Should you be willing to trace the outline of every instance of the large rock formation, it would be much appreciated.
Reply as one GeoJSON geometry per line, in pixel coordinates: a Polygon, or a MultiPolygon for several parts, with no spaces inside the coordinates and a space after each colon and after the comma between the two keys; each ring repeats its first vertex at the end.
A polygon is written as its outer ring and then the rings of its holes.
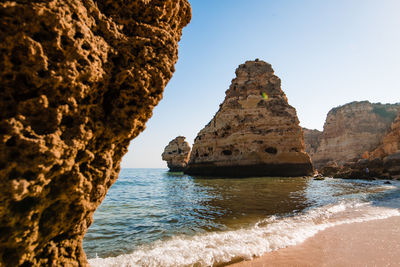
{"type": "Polygon", "coordinates": [[[375,178],[396,179],[400,179],[400,111],[392,125],[390,131],[386,134],[378,148],[371,152],[367,151],[364,154],[365,159],[360,159],[355,162],[349,163],[335,171],[335,177],[350,178],[375,178]]]}
{"type": "Polygon", "coordinates": [[[394,122],[392,123],[390,131],[385,135],[380,146],[370,153],[367,153],[367,155],[370,159],[379,158],[383,158],[389,155],[391,155],[400,152],[400,110],[394,122]]]}
{"type": "Polygon", "coordinates": [[[296,110],[288,104],[286,96],[281,89],[281,81],[274,73],[272,66],[264,61],[248,61],[236,68],[236,77],[227,91],[224,102],[220,105],[220,109],[206,127],[199,132],[194,143],[189,163],[185,173],[196,175],[204,175],[238,177],[251,176],[294,176],[309,175],[313,171],[309,156],[304,151],[303,132],[299,125],[296,110]]]}
{"type": "Polygon", "coordinates": [[[93,213],[117,178],[120,167],[121,157],[126,153],[129,142],[143,130],[153,108],[161,100],[163,89],[172,75],[177,57],[178,42],[183,28],[190,20],[190,6],[186,0],[138,0],[134,1],[88,0],[20,1],[1,1],[0,6],[0,200],[0,266],[87,266],[86,257],[82,249],[82,239],[92,220],[93,213]]]}
{"type": "Polygon", "coordinates": [[[185,141],[185,137],[183,136],[179,136],[174,139],[166,146],[162,155],[162,159],[167,162],[168,167],[171,172],[180,172],[184,170],[189,160],[190,152],[190,145],[185,141]]]}
{"type": "Polygon", "coordinates": [[[381,143],[382,139],[389,129],[400,108],[400,104],[372,104],[366,100],[362,102],[353,102],[333,109],[328,113],[322,134],[306,132],[305,139],[306,143],[306,151],[310,154],[315,168],[319,168],[331,161],[336,161],[340,166],[347,162],[360,159],[365,151],[370,151],[374,149],[381,143]],[[318,146],[315,150],[316,144],[318,146]]]}

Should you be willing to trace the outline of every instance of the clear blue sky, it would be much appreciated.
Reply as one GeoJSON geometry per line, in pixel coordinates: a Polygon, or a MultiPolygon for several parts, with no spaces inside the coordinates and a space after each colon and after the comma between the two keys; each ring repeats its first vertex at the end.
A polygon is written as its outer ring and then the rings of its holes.
{"type": "Polygon", "coordinates": [[[333,107],[353,101],[368,100],[372,102],[392,103],[400,102],[400,0],[289,0],[283,1],[269,0],[189,0],[192,6],[192,22],[184,29],[179,48],[179,58],[174,75],[165,90],[163,99],[155,109],[145,131],[130,144],[129,151],[122,161],[122,167],[145,168],[159,168],[167,166],[161,159],[161,153],[170,140],[179,135],[186,136],[191,146],[196,135],[211,119],[219,107],[232,80],[235,76],[234,72],[238,65],[246,61],[258,58],[271,63],[276,73],[282,80],[282,87],[290,102],[296,109],[302,127],[322,129],[327,112],[333,107]]]}

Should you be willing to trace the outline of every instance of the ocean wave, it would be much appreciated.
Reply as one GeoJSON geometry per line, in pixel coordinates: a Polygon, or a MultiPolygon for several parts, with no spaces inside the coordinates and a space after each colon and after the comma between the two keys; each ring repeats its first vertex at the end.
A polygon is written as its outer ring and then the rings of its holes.
{"type": "Polygon", "coordinates": [[[124,267],[143,266],[209,266],[244,259],[249,259],[282,248],[298,244],[322,230],[337,225],[389,218],[393,216],[400,216],[399,209],[373,205],[371,202],[364,202],[353,200],[346,200],[339,203],[311,209],[299,215],[288,217],[280,217],[272,216],[258,222],[252,227],[232,231],[214,232],[190,236],[176,236],[168,240],[155,242],[150,245],[141,247],[131,253],[114,257],[89,259],[89,263],[93,267],[126,266],[124,267]]]}

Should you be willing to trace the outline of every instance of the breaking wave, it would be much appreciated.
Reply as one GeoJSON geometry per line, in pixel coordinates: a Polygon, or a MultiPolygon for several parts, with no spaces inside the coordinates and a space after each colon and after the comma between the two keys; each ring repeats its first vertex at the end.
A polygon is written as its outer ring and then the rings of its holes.
{"type": "Polygon", "coordinates": [[[282,248],[298,244],[313,236],[324,229],[338,225],[388,218],[394,216],[400,216],[400,211],[396,208],[390,208],[391,205],[378,205],[372,202],[364,202],[357,200],[344,200],[338,203],[310,209],[294,216],[286,217],[271,216],[257,223],[251,227],[237,230],[204,233],[193,236],[176,236],[168,240],[154,242],[150,245],[140,247],[131,253],[114,257],[89,259],[90,265],[94,267],[121,266],[209,266],[252,258],[282,248]]]}

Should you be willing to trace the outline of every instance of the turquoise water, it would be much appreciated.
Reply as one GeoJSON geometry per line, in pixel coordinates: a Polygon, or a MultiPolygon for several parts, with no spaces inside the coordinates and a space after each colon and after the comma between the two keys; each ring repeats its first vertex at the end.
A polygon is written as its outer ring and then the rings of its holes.
{"type": "Polygon", "coordinates": [[[84,249],[92,266],[184,266],[196,264],[200,266],[227,262],[241,258],[247,258],[279,248],[298,243],[320,230],[332,225],[362,220],[378,219],[399,215],[400,201],[400,184],[395,181],[385,185],[383,181],[371,181],[331,179],[316,181],[310,178],[257,178],[233,179],[197,178],[177,173],[168,173],[166,169],[122,169],[119,178],[109,191],[105,199],[94,215],[94,221],[84,238],[84,249]]]}

